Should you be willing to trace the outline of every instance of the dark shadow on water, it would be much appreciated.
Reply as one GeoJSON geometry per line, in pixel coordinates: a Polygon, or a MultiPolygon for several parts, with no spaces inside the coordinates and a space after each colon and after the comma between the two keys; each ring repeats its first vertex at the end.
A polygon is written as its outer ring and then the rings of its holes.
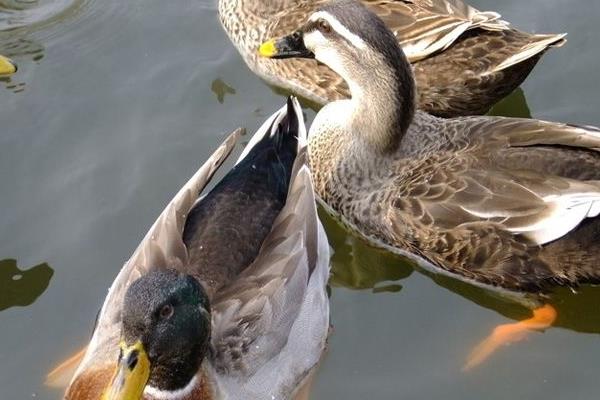
{"type": "Polygon", "coordinates": [[[53,269],[46,263],[40,264],[26,270],[19,270],[16,259],[5,259],[0,261],[0,311],[5,310],[11,307],[20,306],[22,307],[32,305],[36,300],[48,287],[51,279],[54,273],[53,269]]]}
{"type": "Polygon", "coordinates": [[[531,118],[531,113],[522,88],[518,88],[506,97],[495,104],[492,108],[486,115],[493,116],[500,116],[524,118],[531,118]]]}
{"type": "Polygon", "coordinates": [[[374,248],[359,238],[347,233],[342,226],[327,214],[323,209],[319,207],[319,216],[325,227],[330,244],[335,250],[331,260],[332,266],[330,285],[334,287],[343,287],[355,290],[370,289],[374,292],[399,292],[402,286],[397,281],[407,278],[414,271],[411,262],[382,250],[374,248]]]}
{"type": "Polygon", "coordinates": [[[293,95],[297,97],[303,108],[308,108],[314,111],[314,112],[318,112],[323,106],[313,101],[303,97],[302,96],[291,91],[280,87],[275,86],[265,82],[272,91],[274,93],[281,96],[286,97],[293,95]]]}
{"type": "MultiPolygon", "coordinates": [[[[330,284],[334,287],[343,287],[354,290],[363,290],[370,289],[374,292],[386,291],[390,292],[399,291],[402,286],[397,282],[406,278],[415,270],[429,277],[438,285],[483,307],[494,311],[510,319],[521,320],[531,316],[531,309],[506,297],[491,289],[479,287],[449,276],[436,274],[418,267],[414,261],[374,247],[346,230],[320,207],[319,214],[324,225],[331,245],[335,250],[332,260],[332,273],[330,284]]],[[[553,326],[584,333],[600,333],[600,287],[584,286],[575,291],[568,288],[558,288],[545,299],[557,309],[558,317],[553,326]]]]}
{"type": "Polygon", "coordinates": [[[219,103],[223,105],[226,95],[230,94],[232,95],[236,94],[236,90],[223,81],[220,77],[212,81],[211,86],[211,90],[215,95],[219,103]]]}

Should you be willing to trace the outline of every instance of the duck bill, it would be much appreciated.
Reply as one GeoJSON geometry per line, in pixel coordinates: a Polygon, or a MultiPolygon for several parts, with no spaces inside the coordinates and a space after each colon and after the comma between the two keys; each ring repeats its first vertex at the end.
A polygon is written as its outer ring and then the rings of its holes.
{"type": "Polygon", "coordinates": [[[15,63],[11,60],[1,55],[0,56],[0,76],[5,75],[9,75],[14,73],[17,71],[17,67],[15,63]]]}
{"type": "Polygon", "coordinates": [[[115,373],[110,384],[105,391],[101,400],[138,400],[142,399],[144,389],[149,378],[150,370],[150,362],[144,347],[139,340],[134,345],[127,347],[125,343],[121,342],[121,353],[115,373]]]}
{"type": "Polygon", "coordinates": [[[314,58],[314,54],[304,46],[302,33],[298,31],[296,33],[277,39],[270,40],[262,44],[259,48],[259,54],[264,57],[277,59],[294,58],[314,58]]]}

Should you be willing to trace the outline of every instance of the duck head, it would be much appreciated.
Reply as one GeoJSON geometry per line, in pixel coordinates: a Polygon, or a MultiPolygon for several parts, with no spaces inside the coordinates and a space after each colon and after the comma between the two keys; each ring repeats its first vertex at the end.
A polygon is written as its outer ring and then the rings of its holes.
{"type": "Polygon", "coordinates": [[[126,292],[122,317],[122,331],[118,364],[110,385],[104,392],[103,400],[140,400],[145,391],[152,393],[179,392],[193,389],[193,383],[208,347],[211,328],[210,305],[205,290],[194,277],[169,270],[163,270],[150,273],[133,282],[126,292]]]}
{"type": "Polygon", "coordinates": [[[321,7],[309,17],[307,22],[295,32],[287,36],[265,42],[259,47],[259,55],[277,59],[294,57],[299,58],[313,58],[329,67],[341,76],[349,86],[353,103],[352,110],[347,111],[359,122],[353,126],[356,131],[369,127],[374,145],[384,151],[394,150],[414,117],[416,90],[412,69],[394,34],[386,27],[383,21],[360,2],[356,0],[338,0],[321,7]],[[376,122],[364,116],[371,113],[376,122]]]}

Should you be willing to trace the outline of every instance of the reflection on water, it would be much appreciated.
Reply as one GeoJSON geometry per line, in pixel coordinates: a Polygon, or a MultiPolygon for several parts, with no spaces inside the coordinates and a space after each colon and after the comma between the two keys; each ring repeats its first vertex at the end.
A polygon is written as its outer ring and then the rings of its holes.
{"type": "Polygon", "coordinates": [[[1,32],[0,35],[0,53],[10,58],[14,58],[18,57],[21,59],[28,59],[34,62],[39,63],[44,57],[44,48],[41,44],[34,41],[33,40],[20,37],[15,37],[14,33],[1,32]]]}
{"type": "MultiPolygon", "coordinates": [[[[17,64],[19,68],[26,64],[38,64],[44,57],[44,47],[40,44],[32,40],[16,36],[15,32],[10,31],[8,32],[0,32],[0,53],[14,60],[18,60],[17,64]]],[[[6,89],[16,93],[24,91],[26,86],[25,82],[20,81],[21,77],[17,71],[17,75],[0,77],[0,81],[6,89]]]]}
{"type": "Polygon", "coordinates": [[[372,247],[362,240],[349,233],[320,207],[319,216],[326,230],[330,245],[334,250],[331,261],[332,265],[330,285],[358,290],[371,289],[375,292],[398,292],[402,287],[397,281],[407,278],[413,271],[412,262],[382,250],[372,247]]]}
{"type": "Polygon", "coordinates": [[[531,118],[531,113],[524,93],[521,88],[517,88],[515,91],[494,105],[487,115],[526,118],[531,118]]]}
{"type": "Polygon", "coordinates": [[[211,84],[211,90],[216,96],[219,103],[223,105],[225,97],[228,94],[236,94],[236,90],[223,81],[221,78],[214,79],[211,84]]]}
{"type": "Polygon", "coordinates": [[[40,24],[46,24],[62,15],[70,9],[78,6],[79,0],[0,0],[0,31],[13,30],[16,28],[29,27],[40,24]]]}
{"type": "Polygon", "coordinates": [[[48,264],[44,263],[35,266],[26,270],[20,270],[15,259],[0,260],[0,311],[17,306],[29,306],[46,290],[53,275],[53,270],[48,264]]]}
{"type": "Polygon", "coordinates": [[[26,86],[25,82],[13,82],[13,79],[10,77],[0,77],[0,83],[4,85],[4,88],[13,92],[14,93],[19,93],[24,91],[26,86]]]}
{"type": "Polygon", "coordinates": [[[25,70],[40,63],[44,57],[45,46],[36,37],[37,32],[43,31],[46,35],[50,35],[54,27],[76,15],[83,6],[85,0],[0,0],[0,53],[14,60],[21,70],[14,77],[2,77],[0,81],[6,89],[15,93],[19,93],[25,90],[26,83],[22,81],[25,70]]]}

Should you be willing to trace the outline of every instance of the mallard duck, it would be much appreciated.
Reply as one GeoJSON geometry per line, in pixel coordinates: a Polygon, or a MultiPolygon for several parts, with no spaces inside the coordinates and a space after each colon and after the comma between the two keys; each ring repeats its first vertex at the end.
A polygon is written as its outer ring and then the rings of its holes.
{"type": "MultiPolygon", "coordinates": [[[[522,83],[548,47],[562,45],[566,34],[530,34],[515,29],[495,12],[481,12],[458,0],[363,0],[364,4],[381,17],[393,32],[413,67],[419,91],[417,101],[418,107],[434,115],[445,117],[486,113],[493,104],[510,93],[522,83]]],[[[325,4],[328,0],[307,0],[303,1],[281,0],[272,1],[252,0],[219,0],[219,13],[221,22],[230,38],[251,70],[272,85],[285,88],[321,105],[331,101],[350,97],[350,92],[343,78],[330,69],[311,60],[296,59],[278,63],[259,57],[256,51],[260,44],[270,38],[286,34],[301,25],[316,9],[325,4]]]]}
{"type": "Polygon", "coordinates": [[[254,136],[233,169],[205,196],[197,198],[230,153],[240,136],[239,130],[229,136],[167,206],[115,280],[100,311],[93,335],[80,365],[66,392],[66,399],[179,399],[288,399],[302,386],[321,357],[329,327],[328,300],[325,286],[328,278],[329,249],[323,229],[317,217],[311,177],[305,164],[305,132],[302,111],[294,98],[286,106],[270,117],[254,136]]]}
{"type": "Polygon", "coordinates": [[[526,330],[548,327],[556,317],[555,309],[540,302],[540,295],[559,285],[569,286],[600,281],[600,129],[527,119],[492,117],[467,117],[441,119],[416,110],[416,89],[411,67],[395,37],[379,17],[356,0],[339,0],[324,6],[310,16],[305,24],[294,34],[263,44],[261,54],[272,57],[312,57],[327,65],[345,79],[351,91],[351,99],[332,102],[320,110],[311,126],[309,134],[309,159],[318,196],[345,224],[375,245],[406,255],[417,255],[438,272],[519,296],[528,293],[536,298],[534,315],[530,320],[498,329],[492,339],[476,351],[468,365],[474,365],[500,342],[520,336],[526,330]]]}
{"type": "Polygon", "coordinates": [[[8,58],[1,55],[0,56],[0,76],[9,75],[14,74],[17,70],[17,66],[13,61],[8,58]]]}

